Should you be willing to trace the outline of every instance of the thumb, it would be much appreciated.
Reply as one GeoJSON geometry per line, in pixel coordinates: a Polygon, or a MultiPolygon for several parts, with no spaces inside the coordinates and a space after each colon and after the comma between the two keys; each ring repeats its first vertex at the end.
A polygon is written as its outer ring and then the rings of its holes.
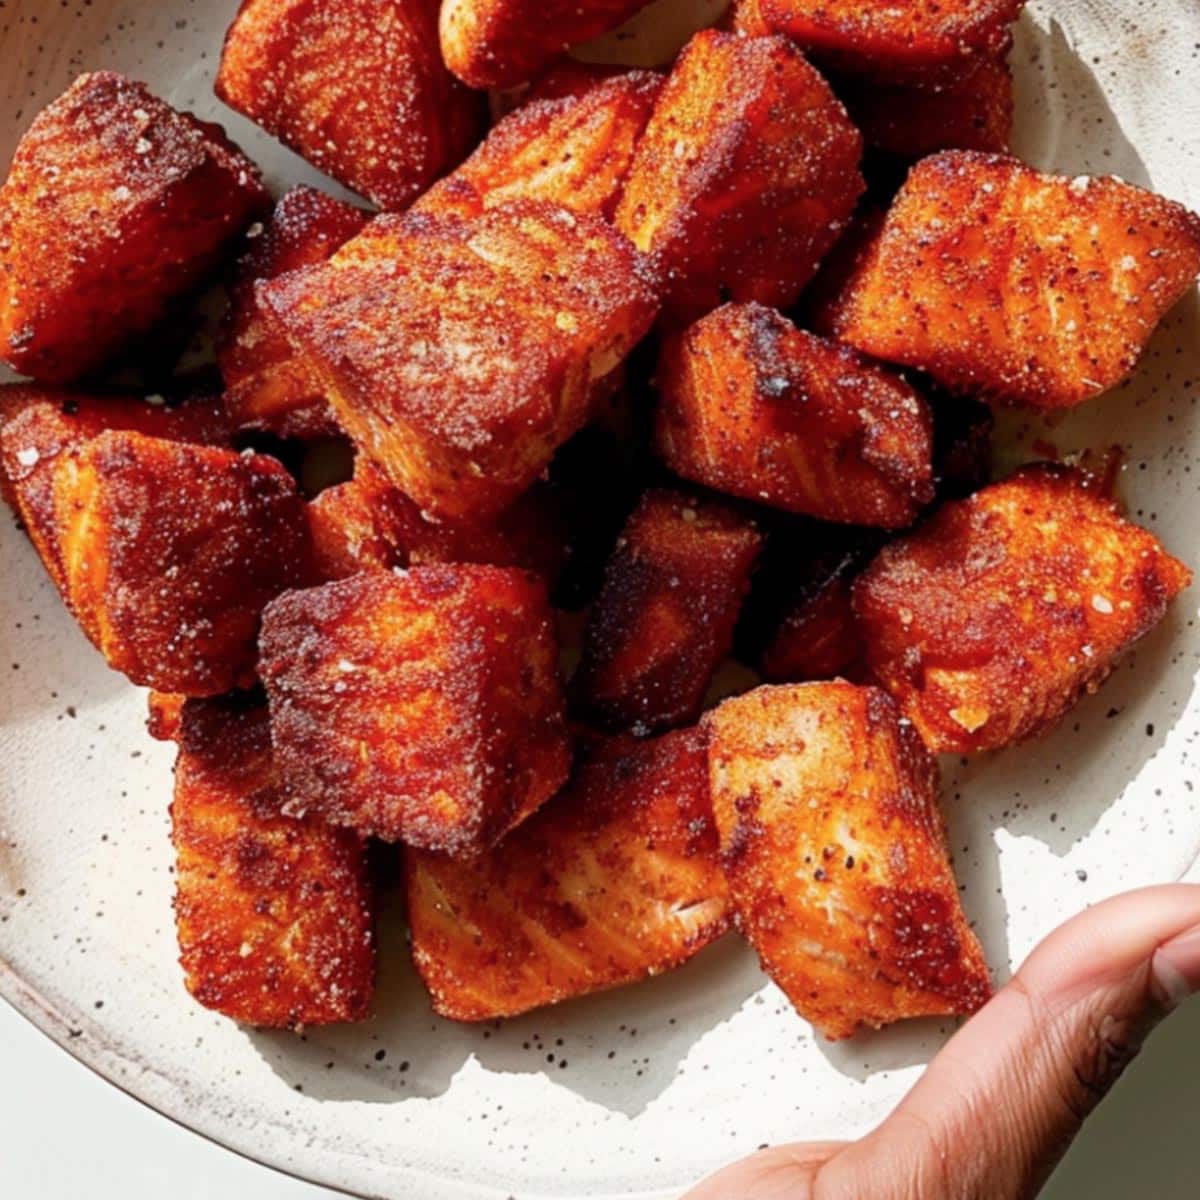
{"type": "Polygon", "coordinates": [[[1086,1118],[1136,1054],[1146,1034],[1163,1015],[1200,987],[1200,885],[1174,885],[1137,891],[1097,905],[1054,932],[1035,950],[1010,983],[948,1043],[898,1109],[873,1133],[834,1156],[821,1171],[818,1194],[831,1200],[867,1196],[881,1200],[1014,1200],[1034,1196],[1086,1118]]]}

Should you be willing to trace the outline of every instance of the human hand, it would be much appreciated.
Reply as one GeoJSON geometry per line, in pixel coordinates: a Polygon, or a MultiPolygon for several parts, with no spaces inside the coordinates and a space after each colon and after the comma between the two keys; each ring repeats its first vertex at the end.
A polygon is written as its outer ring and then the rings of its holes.
{"type": "Polygon", "coordinates": [[[1139,1050],[1144,1038],[1158,1021],[1200,987],[1200,885],[1172,885],[1139,890],[1094,906],[1057,930],[1036,948],[1011,981],[953,1037],[889,1118],[858,1142],[797,1144],[767,1149],[723,1170],[689,1193],[683,1200],[1023,1200],[1035,1196],[1085,1120],[1139,1050]]]}

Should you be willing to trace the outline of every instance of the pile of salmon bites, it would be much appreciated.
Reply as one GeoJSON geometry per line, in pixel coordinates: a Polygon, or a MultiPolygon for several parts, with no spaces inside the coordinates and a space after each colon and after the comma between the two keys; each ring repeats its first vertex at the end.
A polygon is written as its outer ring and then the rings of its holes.
{"type": "Polygon", "coordinates": [[[971,1013],[990,996],[989,968],[960,904],[939,808],[937,754],[996,751],[1051,728],[1165,612],[1191,572],[1123,514],[1103,480],[1073,466],[1037,462],[990,483],[991,404],[1061,410],[1102,394],[1132,373],[1157,323],[1200,274],[1200,218],[1119,179],[1047,175],[1007,155],[1012,100],[1007,54],[1019,0],[881,6],[862,0],[745,0],[719,29],[698,32],[662,72],[582,64],[560,54],[632,16],[639,0],[401,0],[245,0],[226,38],[217,95],[374,206],[370,211],[306,186],[272,201],[255,166],[222,134],[114,73],[86,74],[31,123],[0,194],[0,355],[22,377],[0,399],[1,486],[69,609],[110,665],[151,692],[151,733],[178,743],[173,814],[179,944],[188,989],[201,1003],[250,1025],[296,1027],[369,1015],[376,954],[370,844],[392,845],[402,861],[412,953],[438,1014],[470,1022],[506,1016],[672,969],[735,926],[804,1017],[833,1039],[908,1017],[971,1013]],[[178,365],[196,295],[218,280],[229,298],[213,366],[178,365]],[[485,88],[507,89],[492,127],[485,88]]]}

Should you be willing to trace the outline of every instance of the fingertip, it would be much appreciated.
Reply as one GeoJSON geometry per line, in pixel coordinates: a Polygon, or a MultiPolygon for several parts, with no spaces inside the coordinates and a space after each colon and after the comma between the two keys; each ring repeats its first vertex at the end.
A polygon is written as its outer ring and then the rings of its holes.
{"type": "Polygon", "coordinates": [[[845,1143],[801,1143],[761,1149],[748,1157],[714,1174],[684,1196],[681,1200],[808,1200],[815,1176],[825,1162],[844,1147],[845,1143]]]}
{"type": "Polygon", "coordinates": [[[1159,946],[1153,957],[1151,967],[1151,987],[1156,999],[1166,1011],[1171,1011],[1200,990],[1200,923],[1159,946]]]}
{"type": "MultiPolygon", "coordinates": [[[[1117,978],[1150,961],[1162,947],[1200,925],[1200,884],[1169,884],[1139,889],[1101,902],[1080,913],[1041,941],[1018,970],[1015,977],[1033,994],[1043,999],[1051,1010],[1070,1003],[1107,979],[1117,978]]],[[[1200,985],[1200,963],[1188,957],[1184,978],[1200,985]]]]}

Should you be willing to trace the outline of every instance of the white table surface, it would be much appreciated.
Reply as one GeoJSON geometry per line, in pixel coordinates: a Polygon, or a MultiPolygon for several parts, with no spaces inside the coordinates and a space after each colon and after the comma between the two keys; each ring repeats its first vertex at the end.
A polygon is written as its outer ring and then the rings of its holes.
{"type": "MultiPolygon", "coordinates": [[[[0,1001],[0,1045],[4,1070],[0,1080],[0,1196],[21,1200],[152,1200],[210,1200],[217,1196],[263,1200],[319,1200],[336,1194],[286,1177],[224,1151],[143,1107],[80,1066],[0,1001]]],[[[1197,1200],[1200,1190],[1200,1003],[1196,1001],[1160,1029],[1112,1096],[1098,1111],[1046,1192],[1042,1200],[1197,1200]]]]}

